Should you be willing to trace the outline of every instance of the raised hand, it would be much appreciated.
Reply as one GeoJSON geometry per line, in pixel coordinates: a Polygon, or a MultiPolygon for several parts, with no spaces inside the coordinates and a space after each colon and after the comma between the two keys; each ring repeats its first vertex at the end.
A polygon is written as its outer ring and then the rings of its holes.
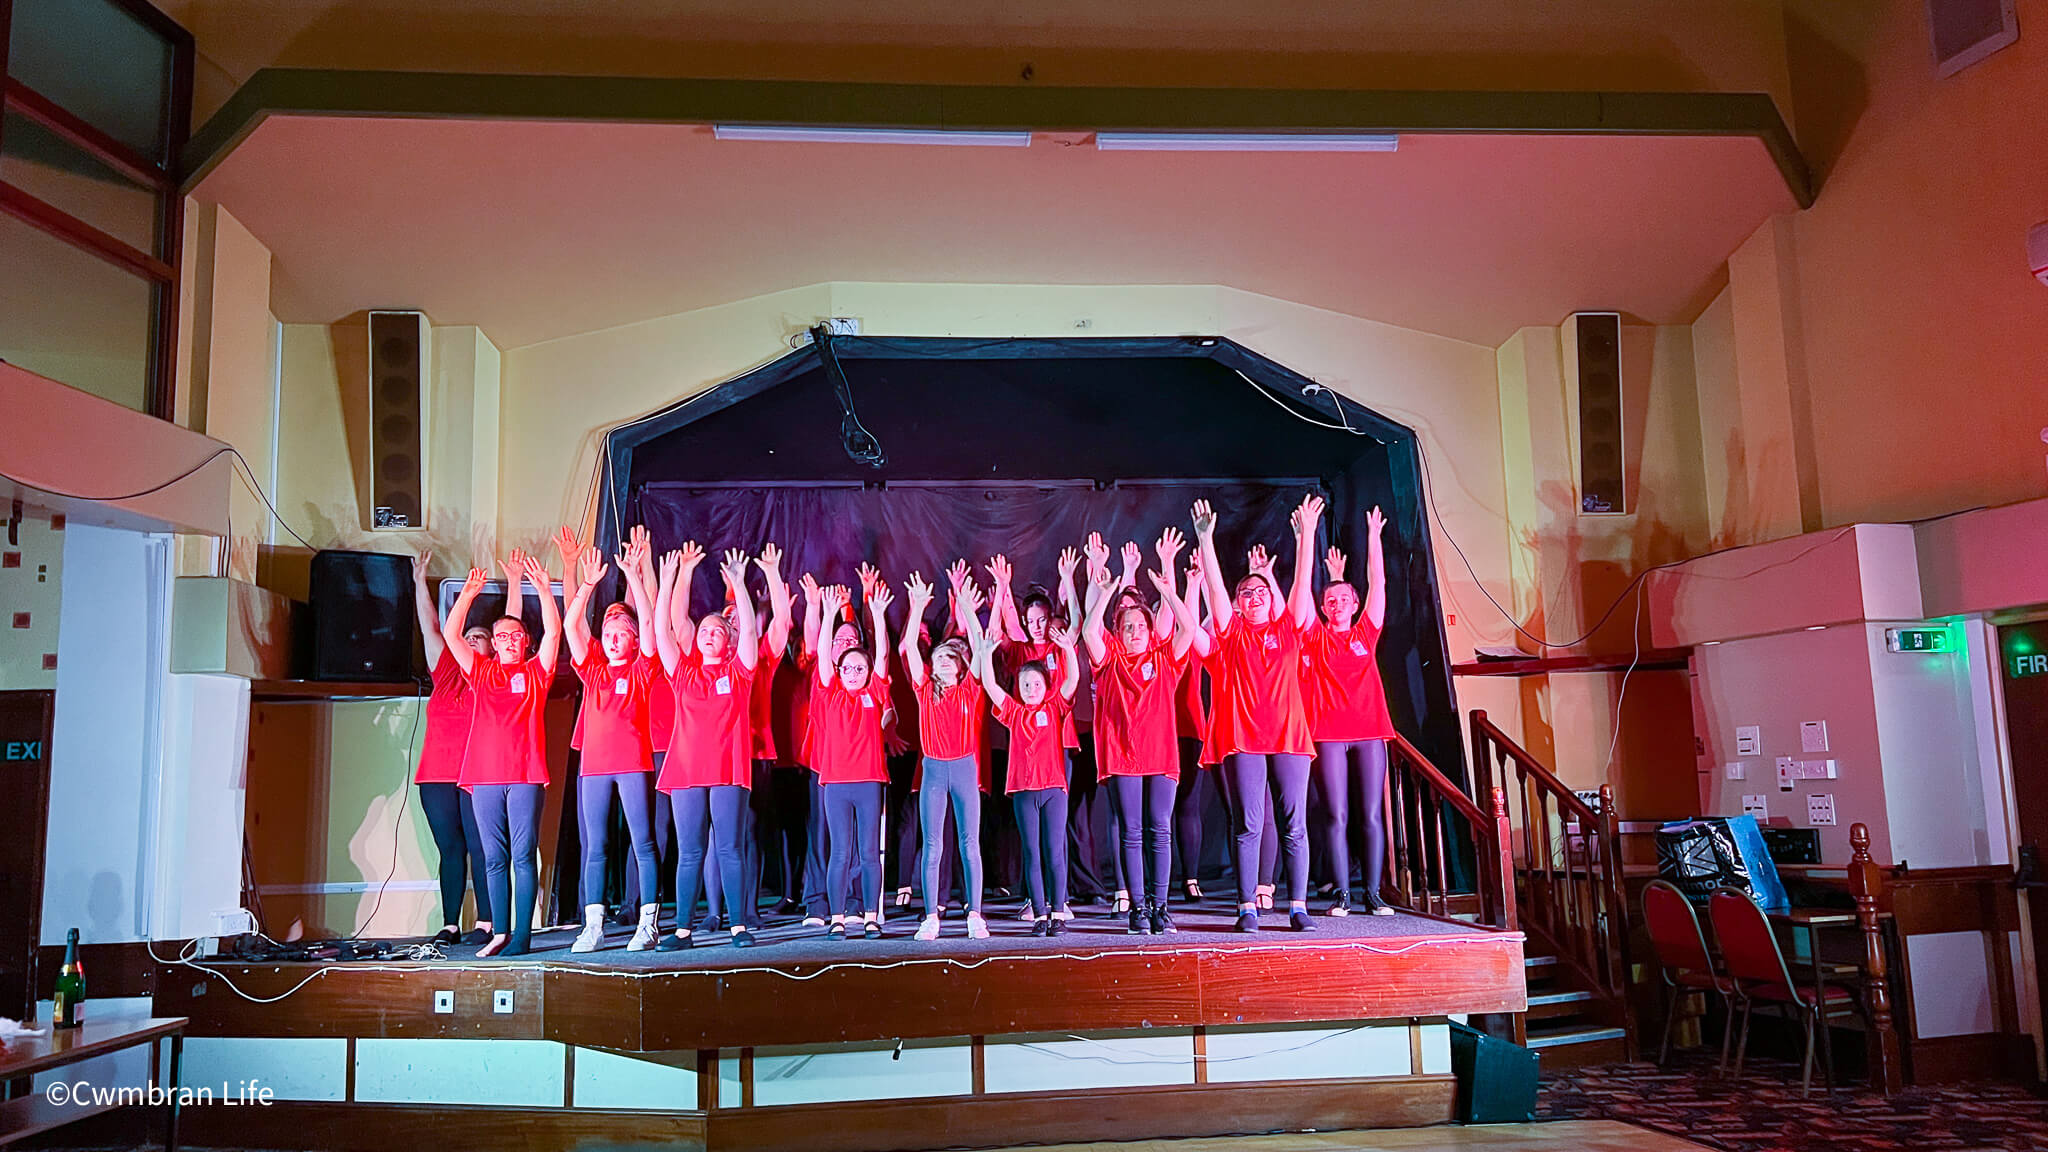
{"type": "Polygon", "coordinates": [[[679,550],[680,562],[684,567],[693,569],[701,563],[705,556],[704,548],[695,540],[685,541],[679,550]]]}
{"type": "MultiPolygon", "coordinates": [[[[842,585],[830,585],[819,590],[820,602],[828,621],[835,621],[848,602],[848,590],[842,585]]],[[[811,588],[818,587],[812,583],[811,588]]]]}
{"type": "Polygon", "coordinates": [[[609,569],[598,549],[590,546],[582,551],[579,563],[579,575],[581,583],[586,586],[594,585],[606,575],[609,569]]]}
{"type": "Polygon", "coordinates": [[[879,619],[894,601],[894,596],[888,584],[878,578],[874,586],[867,594],[868,603],[874,616],[879,619]]]}
{"type": "Polygon", "coordinates": [[[880,571],[873,564],[864,562],[858,567],[857,574],[864,599],[872,598],[876,587],[882,583],[880,571]]]}
{"type": "Polygon", "coordinates": [[[906,591],[912,617],[921,617],[924,609],[931,603],[933,596],[932,586],[925,581],[920,572],[913,571],[906,580],[906,591]]]}
{"type": "Polygon", "coordinates": [[[635,524],[629,529],[628,540],[629,547],[637,544],[651,555],[652,549],[651,534],[644,524],[635,524]]]}
{"type": "Polygon", "coordinates": [[[1085,544],[1085,554],[1092,569],[1106,567],[1111,552],[1099,532],[1090,532],[1085,544]]]}
{"type": "Polygon", "coordinates": [[[1335,546],[1331,546],[1325,553],[1324,561],[1327,574],[1331,582],[1341,582],[1344,578],[1344,573],[1346,565],[1346,555],[1335,546]]]}
{"type": "Polygon", "coordinates": [[[1380,507],[1376,505],[1367,514],[1367,524],[1369,532],[1376,537],[1381,534],[1387,522],[1386,517],[1380,507]]]}
{"type": "Polygon", "coordinates": [[[663,583],[672,585],[679,575],[683,562],[683,553],[679,550],[672,550],[663,554],[660,559],[659,572],[659,578],[663,583]]]}
{"type": "Polygon", "coordinates": [[[1168,526],[1162,533],[1155,545],[1155,553],[1160,563],[1161,571],[1171,571],[1178,557],[1185,547],[1186,541],[1176,527],[1168,526]]]}
{"type": "Polygon", "coordinates": [[[754,562],[771,581],[780,579],[780,567],[783,555],[779,545],[771,542],[764,545],[760,555],[754,562]]]}
{"type": "Polygon", "coordinates": [[[1254,574],[1268,577],[1272,575],[1274,561],[1265,548],[1263,544],[1254,544],[1247,554],[1247,563],[1249,571],[1254,574]]]}
{"type": "Polygon", "coordinates": [[[1080,565],[1081,555],[1077,550],[1070,546],[1063,549],[1058,559],[1058,569],[1060,577],[1063,582],[1070,581],[1076,569],[1080,565]]]}
{"type": "Polygon", "coordinates": [[[966,580],[955,587],[955,594],[967,608],[971,614],[978,614],[986,604],[986,598],[973,580],[966,580]]]}
{"type": "Polygon", "coordinates": [[[564,572],[569,572],[583,552],[583,547],[572,528],[563,525],[553,537],[552,541],[561,560],[564,572]]]}
{"type": "Polygon", "coordinates": [[[1322,497],[1314,493],[1309,493],[1290,517],[1290,523],[1297,534],[1312,533],[1320,520],[1325,505],[1322,497]]]}
{"type": "Polygon", "coordinates": [[[528,557],[522,550],[515,547],[501,564],[502,571],[510,584],[515,585],[524,578],[528,557]]]}
{"type": "Polygon", "coordinates": [[[1198,537],[1212,537],[1217,524],[1217,516],[1206,499],[1196,501],[1191,510],[1191,520],[1193,529],[1198,537]]]}
{"type": "Polygon", "coordinates": [[[1169,591],[1169,586],[1162,572],[1156,569],[1148,569],[1145,574],[1163,599],[1169,591]]]}
{"type": "Polygon", "coordinates": [[[954,563],[947,568],[946,575],[949,583],[956,589],[969,580],[971,573],[971,568],[964,559],[957,559],[954,563]]]}
{"type": "Polygon", "coordinates": [[[743,589],[749,560],[743,549],[733,548],[725,552],[720,568],[721,575],[736,588],[743,589]]]}
{"type": "Polygon", "coordinates": [[[799,580],[799,586],[807,602],[817,602],[822,604],[821,589],[813,574],[806,571],[799,580]]]}
{"type": "Polygon", "coordinates": [[[629,534],[629,539],[619,561],[623,569],[637,572],[644,565],[651,549],[651,540],[644,528],[636,525],[629,534]]]}
{"type": "Polygon", "coordinates": [[[1076,642],[1076,635],[1073,629],[1062,625],[1054,624],[1049,629],[1048,633],[1051,640],[1060,648],[1072,652],[1076,642]]]}
{"type": "Polygon", "coordinates": [[[1121,558],[1123,569],[1126,573],[1135,574],[1142,562],[1142,551],[1138,544],[1132,541],[1126,541],[1121,550],[1121,558]]]}
{"type": "Polygon", "coordinates": [[[525,561],[524,573],[539,595],[548,596],[551,579],[547,566],[538,558],[529,555],[523,557],[525,561]]]}
{"type": "Polygon", "coordinates": [[[424,549],[412,559],[412,573],[415,583],[422,586],[426,585],[428,569],[432,555],[431,551],[424,549]]]}
{"type": "Polygon", "coordinates": [[[987,564],[987,570],[995,584],[995,588],[1000,590],[1011,586],[1012,571],[1010,563],[1005,555],[997,554],[987,564]]]}
{"type": "Polygon", "coordinates": [[[1118,582],[1117,577],[1106,568],[1099,567],[1092,569],[1090,576],[1092,585],[1106,593],[1116,587],[1118,582]]]}
{"type": "Polygon", "coordinates": [[[469,572],[465,580],[462,591],[462,595],[473,597],[480,592],[489,578],[489,573],[485,568],[473,567],[469,572]]]}

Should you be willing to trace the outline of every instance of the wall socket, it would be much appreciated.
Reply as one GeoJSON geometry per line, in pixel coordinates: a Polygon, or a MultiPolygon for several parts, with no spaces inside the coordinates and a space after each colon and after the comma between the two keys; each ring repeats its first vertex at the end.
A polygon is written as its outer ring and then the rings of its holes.
{"type": "Polygon", "coordinates": [[[433,1012],[437,1014],[452,1014],[454,1010],[454,994],[452,990],[434,990],[433,995],[433,1012]]]}
{"type": "Polygon", "coordinates": [[[497,1014],[511,1014],[514,1010],[514,996],[512,990],[496,990],[493,995],[493,1012],[497,1014]]]}

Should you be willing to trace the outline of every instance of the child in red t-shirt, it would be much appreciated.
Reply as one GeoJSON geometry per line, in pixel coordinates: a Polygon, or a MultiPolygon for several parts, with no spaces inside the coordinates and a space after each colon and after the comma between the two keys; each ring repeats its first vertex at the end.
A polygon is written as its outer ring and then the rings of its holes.
{"type": "Polygon", "coordinates": [[[952,589],[956,614],[965,620],[968,637],[947,640],[932,650],[928,673],[919,632],[925,611],[933,600],[933,588],[914,572],[906,584],[909,609],[901,648],[918,703],[922,761],[919,783],[919,812],[922,835],[921,872],[925,913],[915,938],[928,941],[939,936],[944,829],[950,807],[959,845],[969,937],[979,939],[990,935],[982,911],[983,886],[980,835],[982,781],[979,766],[983,722],[988,709],[970,646],[979,633],[980,593],[966,577],[964,565],[956,565],[952,589]]]}
{"type": "Polygon", "coordinates": [[[525,626],[516,618],[502,617],[491,626],[491,655],[476,654],[463,639],[463,624],[488,575],[484,569],[473,568],[442,627],[445,648],[465,673],[473,701],[472,723],[458,783],[470,792],[484,846],[491,907],[506,911],[505,923],[493,922],[497,931],[477,955],[521,955],[528,952],[537,885],[535,859],[544,790],[548,780],[543,713],[561,642],[562,624],[545,565],[527,556],[523,572],[535,588],[542,608],[543,636],[530,656],[525,626]]]}
{"type": "Polygon", "coordinates": [[[1015,697],[1002,687],[993,670],[995,642],[984,633],[975,649],[979,678],[1011,740],[1007,780],[1021,836],[1027,889],[1030,894],[1034,936],[1060,935],[1065,927],[1051,913],[1065,906],[1067,874],[1066,847],[1067,767],[1064,733],[1081,673],[1072,631],[1055,627],[1049,635],[1063,657],[1064,672],[1055,692],[1046,665],[1033,659],[1017,669],[1015,697]]]}
{"type": "Polygon", "coordinates": [[[1338,888],[1330,916],[1349,915],[1350,863],[1347,834],[1349,796],[1354,782],[1364,818],[1361,866],[1365,907],[1374,915],[1394,914],[1380,895],[1385,852],[1385,801],[1388,739],[1395,735],[1376,661],[1386,605],[1382,535],[1386,520],[1379,507],[1368,512],[1367,590],[1362,610],[1356,589],[1344,581],[1345,557],[1336,547],[1329,548],[1325,563],[1331,581],[1322,592],[1323,620],[1311,626],[1304,643],[1302,682],[1316,754],[1315,781],[1325,812],[1326,847],[1338,888]]]}
{"type": "MultiPolygon", "coordinates": [[[[894,598],[886,583],[876,580],[868,597],[874,647],[871,654],[855,647],[816,662],[817,682],[810,701],[811,757],[823,794],[829,850],[825,895],[831,918],[827,934],[845,940],[849,928],[844,911],[851,857],[857,857],[861,879],[858,904],[865,937],[872,939],[881,937],[882,863],[880,853],[884,794],[888,778],[883,749],[884,714],[889,710],[890,690],[887,672],[888,634],[884,612],[894,598]]],[[[825,619],[838,619],[850,596],[843,586],[821,589],[821,606],[825,619]]]]}

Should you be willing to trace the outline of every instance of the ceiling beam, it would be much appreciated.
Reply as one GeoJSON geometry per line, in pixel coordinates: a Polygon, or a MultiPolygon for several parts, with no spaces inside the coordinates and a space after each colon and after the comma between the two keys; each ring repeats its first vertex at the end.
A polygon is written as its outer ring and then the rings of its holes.
{"type": "Polygon", "coordinates": [[[188,191],[270,115],[819,126],[917,129],[1153,132],[1194,131],[1753,136],[1762,141],[1801,208],[1814,202],[1813,177],[1774,103],[1767,94],[1704,92],[1631,93],[1595,92],[1273,90],[929,85],[292,69],[270,68],[257,71],[184,146],[179,163],[180,185],[188,191]]]}

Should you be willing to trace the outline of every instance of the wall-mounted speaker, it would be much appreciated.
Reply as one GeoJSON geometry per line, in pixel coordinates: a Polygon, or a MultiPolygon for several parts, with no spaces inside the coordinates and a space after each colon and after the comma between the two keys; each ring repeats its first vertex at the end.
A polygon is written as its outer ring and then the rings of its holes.
{"type": "Polygon", "coordinates": [[[371,528],[396,529],[425,527],[426,466],[425,462],[429,324],[423,313],[412,311],[373,311],[368,314],[369,420],[371,528]]]}
{"type": "Polygon", "coordinates": [[[1576,313],[1571,324],[1578,374],[1578,435],[1581,514],[1617,514],[1626,512],[1624,425],[1622,403],[1620,317],[1618,313],[1576,313]]]}
{"type": "Polygon", "coordinates": [[[310,571],[309,594],[313,639],[308,671],[311,679],[392,683],[412,680],[415,625],[412,611],[411,556],[325,549],[313,555],[310,571]]]}

